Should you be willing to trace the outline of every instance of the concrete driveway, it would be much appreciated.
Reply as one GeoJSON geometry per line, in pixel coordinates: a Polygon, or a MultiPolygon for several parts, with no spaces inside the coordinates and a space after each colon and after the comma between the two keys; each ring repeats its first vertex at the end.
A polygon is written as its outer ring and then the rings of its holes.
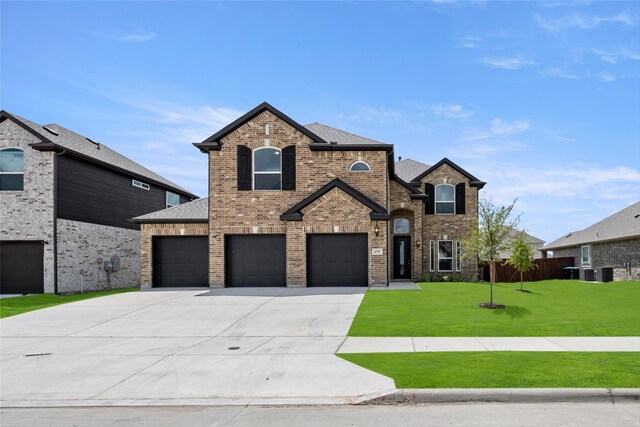
{"type": "Polygon", "coordinates": [[[317,403],[351,403],[392,391],[395,387],[392,380],[347,362],[334,355],[344,341],[365,291],[361,288],[318,288],[296,289],[276,288],[150,291],[120,294],[57,306],[0,320],[0,397],[4,406],[204,404],[317,403]]]}

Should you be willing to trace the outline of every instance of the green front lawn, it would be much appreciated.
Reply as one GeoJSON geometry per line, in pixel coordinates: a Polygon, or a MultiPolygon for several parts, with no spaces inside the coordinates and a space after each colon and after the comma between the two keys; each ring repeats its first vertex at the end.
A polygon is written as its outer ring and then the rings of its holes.
{"type": "Polygon", "coordinates": [[[76,294],[65,296],[61,296],[53,294],[43,294],[6,298],[0,299],[0,318],[2,318],[57,305],[93,298],[122,293],[135,291],[139,288],[128,288],[126,289],[120,289],[109,291],[94,292],[81,294],[76,294]]]}
{"type": "Polygon", "coordinates": [[[640,387],[640,353],[632,352],[600,352],[596,353],[576,352],[439,352],[433,353],[342,354],[338,355],[344,359],[394,379],[397,388],[636,388],[640,387]]]}
{"type": "Polygon", "coordinates": [[[640,282],[583,283],[569,280],[552,280],[525,283],[523,287],[532,293],[517,292],[518,284],[494,284],[494,302],[507,305],[505,309],[492,310],[479,308],[478,304],[489,300],[489,283],[419,283],[422,290],[374,291],[367,292],[349,331],[349,336],[640,336],[640,282]]]}

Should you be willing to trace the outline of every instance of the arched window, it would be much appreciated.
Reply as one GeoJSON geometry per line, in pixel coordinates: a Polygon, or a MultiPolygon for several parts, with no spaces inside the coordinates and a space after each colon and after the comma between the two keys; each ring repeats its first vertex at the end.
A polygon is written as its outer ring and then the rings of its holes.
{"type": "Polygon", "coordinates": [[[365,162],[361,161],[357,161],[352,164],[351,165],[349,169],[350,171],[359,172],[367,172],[371,171],[370,165],[365,162]]]}
{"type": "Polygon", "coordinates": [[[264,147],[253,150],[253,173],[254,179],[253,186],[254,190],[281,190],[282,184],[281,185],[282,177],[282,158],[280,149],[269,147],[264,147]]]}
{"type": "Polygon", "coordinates": [[[455,214],[455,186],[450,184],[440,184],[435,187],[435,214],[455,214]]]}
{"type": "Polygon", "coordinates": [[[0,191],[19,191],[23,190],[24,182],[24,154],[22,150],[17,148],[5,148],[0,150],[0,191]]]}
{"type": "Polygon", "coordinates": [[[402,218],[398,218],[394,220],[394,234],[409,234],[410,230],[410,224],[408,219],[402,218]]]}

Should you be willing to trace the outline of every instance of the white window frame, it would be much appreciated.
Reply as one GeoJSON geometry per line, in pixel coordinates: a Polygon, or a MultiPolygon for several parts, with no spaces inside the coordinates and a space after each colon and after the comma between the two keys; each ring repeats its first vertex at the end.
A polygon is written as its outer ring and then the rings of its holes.
{"type": "Polygon", "coordinates": [[[22,184],[22,189],[18,190],[0,190],[1,191],[24,191],[24,150],[18,147],[2,147],[4,148],[0,148],[0,151],[11,150],[16,150],[22,152],[23,157],[21,158],[23,159],[22,170],[21,172],[6,172],[0,171],[0,174],[5,175],[22,175],[23,179],[22,184]]]}
{"type": "Polygon", "coordinates": [[[349,166],[349,171],[352,172],[371,172],[371,166],[367,163],[363,161],[356,161],[349,166]],[[358,164],[364,164],[367,168],[367,170],[353,170],[353,167],[358,164]]]}
{"type": "Polygon", "coordinates": [[[410,235],[411,229],[411,225],[409,219],[405,218],[395,218],[393,222],[393,234],[396,235],[410,235]],[[397,233],[396,230],[396,223],[402,220],[407,221],[408,229],[409,230],[405,233],[397,233]]]}
{"type": "Polygon", "coordinates": [[[580,254],[581,266],[591,266],[591,262],[590,245],[582,245],[580,249],[580,254]],[[584,261],[584,251],[585,247],[587,250],[587,262],[584,261]]]}
{"type": "Polygon", "coordinates": [[[453,272],[454,264],[454,241],[452,240],[438,240],[437,260],[438,270],[438,271],[443,272],[453,272]],[[440,257],[439,244],[442,242],[451,242],[451,257],[440,257]],[[441,258],[443,260],[451,260],[451,267],[453,267],[449,270],[441,270],[440,267],[440,262],[441,258]]]}
{"type": "Polygon", "coordinates": [[[150,185],[141,181],[136,179],[132,179],[132,186],[143,189],[149,191],[150,189],[150,185]]]}
{"type": "Polygon", "coordinates": [[[165,194],[165,208],[168,208],[178,206],[180,203],[180,196],[179,194],[168,191],[166,191],[165,194]],[[174,205],[169,203],[169,196],[170,194],[174,195],[178,197],[178,204],[174,205]]]}
{"type": "Polygon", "coordinates": [[[436,248],[434,240],[430,240],[430,271],[433,272],[435,271],[436,256],[435,249],[436,248]]]}
{"type": "Polygon", "coordinates": [[[462,242],[460,241],[456,241],[455,244],[455,250],[456,248],[455,254],[456,260],[455,258],[456,271],[459,272],[462,270],[462,265],[461,250],[462,242]]]}
{"type": "Polygon", "coordinates": [[[261,147],[252,150],[252,189],[255,191],[282,191],[282,150],[276,147],[267,146],[261,147]],[[266,149],[270,149],[279,152],[280,165],[280,170],[276,172],[272,171],[256,172],[259,174],[265,174],[263,175],[269,174],[280,175],[280,188],[271,190],[261,190],[255,188],[255,178],[256,174],[255,167],[256,162],[255,161],[255,152],[266,149]]]}
{"type": "Polygon", "coordinates": [[[454,215],[456,211],[456,200],[455,185],[446,183],[442,183],[435,186],[434,195],[434,213],[437,215],[454,215]],[[453,187],[453,201],[438,201],[438,188],[444,186],[453,187]],[[438,203],[453,203],[453,212],[449,213],[438,213],[438,203]]]}

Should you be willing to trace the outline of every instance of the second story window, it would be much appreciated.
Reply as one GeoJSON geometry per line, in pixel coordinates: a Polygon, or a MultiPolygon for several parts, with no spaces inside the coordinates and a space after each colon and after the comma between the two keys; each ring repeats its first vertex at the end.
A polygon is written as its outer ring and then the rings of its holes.
{"type": "Polygon", "coordinates": [[[0,149],[0,191],[22,191],[24,186],[24,154],[21,149],[13,148],[7,148],[3,149],[0,149]]]}
{"type": "Polygon", "coordinates": [[[143,182],[135,179],[132,179],[132,186],[146,190],[150,190],[150,188],[149,184],[143,182]]]}
{"type": "Polygon", "coordinates": [[[253,151],[253,173],[254,177],[253,182],[253,190],[282,190],[282,157],[279,149],[268,147],[263,148],[259,148],[253,151]]]}
{"type": "Polygon", "coordinates": [[[362,161],[357,161],[350,166],[349,170],[353,172],[367,172],[371,171],[371,170],[370,166],[366,163],[362,161]]]}
{"type": "Polygon", "coordinates": [[[455,214],[455,186],[448,184],[440,184],[435,187],[435,214],[455,214]]]}
{"type": "Polygon", "coordinates": [[[167,191],[166,194],[166,208],[168,208],[176,206],[180,204],[180,197],[178,194],[167,191]]]}

